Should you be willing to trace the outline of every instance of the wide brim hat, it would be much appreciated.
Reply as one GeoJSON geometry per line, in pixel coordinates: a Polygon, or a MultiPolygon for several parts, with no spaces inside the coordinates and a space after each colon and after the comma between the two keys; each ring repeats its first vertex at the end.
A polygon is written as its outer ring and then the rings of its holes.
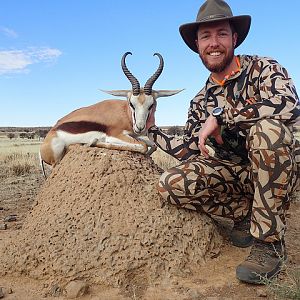
{"type": "Polygon", "coordinates": [[[247,35],[249,31],[251,23],[251,16],[247,15],[233,16],[232,10],[226,2],[222,0],[207,0],[200,8],[198,12],[197,17],[195,22],[189,23],[184,24],[179,27],[179,31],[184,41],[192,51],[198,53],[196,42],[198,29],[201,24],[205,24],[213,22],[222,21],[229,21],[234,27],[237,34],[237,41],[235,47],[236,48],[243,42],[247,35]]]}

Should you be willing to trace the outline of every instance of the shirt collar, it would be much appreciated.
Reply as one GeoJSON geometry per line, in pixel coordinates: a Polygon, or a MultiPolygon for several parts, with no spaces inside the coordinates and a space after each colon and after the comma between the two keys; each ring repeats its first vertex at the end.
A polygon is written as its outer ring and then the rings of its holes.
{"type": "MultiPolygon", "coordinates": [[[[228,79],[224,85],[225,85],[232,80],[233,80],[239,77],[243,71],[247,68],[250,62],[250,60],[248,56],[244,55],[237,55],[238,59],[239,57],[240,65],[240,69],[236,74],[229,78],[228,79]]],[[[214,87],[216,87],[221,86],[221,85],[217,83],[213,80],[211,75],[210,75],[207,80],[206,87],[207,85],[207,89],[214,87]]]]}

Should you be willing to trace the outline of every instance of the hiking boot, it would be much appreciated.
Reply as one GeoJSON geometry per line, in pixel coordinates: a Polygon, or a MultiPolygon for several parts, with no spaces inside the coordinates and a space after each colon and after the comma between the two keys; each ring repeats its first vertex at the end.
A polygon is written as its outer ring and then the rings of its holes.
{"type": "Polygon", "coordinates": [[[235,222],[233,227],[229,235],[231,240],[232,244],[237,247],[244,248],[249,247],[253,242],[253,238],[250,232],[251,216],[251,212],[249,212],[245,218],[241,221],[239,222],[235,222]]]}
{"type": "Polygon", "coordinates": [[[237,266],[236,271],[236,277],[240,280],[248,283],[259,284],[264,284],[264,280],[269,279],[277,275],[280,271],[283,265],[287,258],[285,250],[284,241],[277,241],[273,243],[264,242],[259,240],[254,239],[254,242],[251,251],[249,255],[244,262],[237,266]]]}

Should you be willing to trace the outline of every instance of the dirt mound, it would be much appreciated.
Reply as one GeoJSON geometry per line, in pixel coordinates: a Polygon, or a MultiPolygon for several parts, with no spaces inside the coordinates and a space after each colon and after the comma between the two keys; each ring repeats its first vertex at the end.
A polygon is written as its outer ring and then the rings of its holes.
{"type": "Polygon", "coordinates": [[[136,153],[116,151],[78,146],[73,146],[45,183],[36,200],[36,204],[28,215],[22,229],[2,246],[0,260],[0,274],[25,274],[33,278],[54,280],[63,283],[80,278],[92,283],[97,283],[115,286],[124,286],[135,283],[145,288],[155,281],[171,275],[185,275],[193,272],[208,258],[219,250],[221,239],[214,226],[208,218],[195,212],[177,209],[169,205],[163,205],[156,190],[156,186],[159,176],[159,170],[150,158],[136,153]]]}

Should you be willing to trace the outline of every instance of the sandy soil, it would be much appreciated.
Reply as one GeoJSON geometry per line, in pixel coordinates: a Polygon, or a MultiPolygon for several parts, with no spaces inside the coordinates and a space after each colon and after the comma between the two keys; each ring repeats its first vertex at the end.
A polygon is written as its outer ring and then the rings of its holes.
{"type": "MultiPolygon", "coordinates": [[[[118,285],[112,278],[124,278],[121,271],[124,266],[120,263],[118,273],[102,274],[106,281],[88,280],[83,276],[84,282],[88,281],[88,287],[84,295],[78,298],[83,299],[169,299],[257,299],[261,298],[274,299],[265,287],[248,285],[238,282],[235,278],[235,267],[241,262],[251,249],[240,249],[230,245],[224,229],[219,229],[216,234],[209,221],[202,220],[199,225],[210,227],[210,237],[221,240],[222,246],[217,244],[206,252],[201,248],[198,255],[202,257],[193,268],[193,261],[187,259],[184,264],[192,271],[188,274],[172,272],[166,273],[162,276],[150,271],[151,284],[142,281],[141,274],[128,281],[126,285],[118,285]]],[[[38,170],[33,170],[30,175],[18,177],[7,177],[5,167],[2,163],[0,170],[1,183],[0,190],[0,224],[7,224],[7,229],[0,230],[0,247],[12,242],[17,246],[17,250],[10,246],[0,253],[0,262],[7,261],[4,256],[11,257],[10,266],[20,270],[20,257],[25,254],[30,257],[30,252],[38,254],[36,248],[27,247],[35,238],[35,234],[27,235],[33,230],[32,225],[34,223],[49,227],[54,219],[46,215],[41,216],[37,213],[48,210],[40,210],[41,204],[48,209],[47,204],[42,201],[46,194],[51,194],[48,181],[45,183],[38,170]],[[16,216],[10,221],[3,222],[7,216],[16,216]],[[42,223],[45,218],[47,222],[42,223]]],[[[34,276],[32,261],[28,259],[24,261],[24,266],[32,266],[24,268],[23,272],[7,272],[5,263],[0,264],[0,273],[8,275],[0,277],[0,285],[4,293],[4,299],[30,300],[49,299],[67,299],[71,295],[64,292],[67,283],[55,265],[55,261],[45,263],[47,270],[42,272],[40,268],[37,268],[34,276]]],[[[298,221],[300,212],[300,201],[294,201],[291,205],[288,217],[288,228],[286,240],[289,254],[289,261],[288,266],[300,266],[300,225],[298,221]]],[[[68,172],[63,168],[57,168],[56,172],[51,179],[53,183],[58,177],[57,175],[65,174],[64,180],[68,179],[68,172]]],[[[151,256],[140,257],[149,266],[160,265],[158,261],[151,256]]],[[[179,220],[182,216],[186,217],[185,213],[178,213],[170,207],[171,220],[179,220]]],[[[36,227],[36,239],[44,241],[46,231],[36,227]]],[[[192,245],[202,245],[188,239],[194,234],[192,229],[189,234],[183,239],[192,245]]],[[[191,227],[195,227],[196,217],[190,214],[188,222],[192,223],[191,227]]],[[[187,247],[181,251],[189,257],[195,249],[190,254],[187,247]]],[[[172,270],[172,266],[183,267],[168,258],[174,264],[166,268],[172,270]]],[[[78,279],[69,275],[67,268],[63,269],[72,281],[78,279]]],[[[129,176],[126,180],[136,184],[135,179],[129,176]]],[[[165,211],[160,210],[160,216],[166,217],[165,211]]],[[[91,269],[96,275],[94,268],[88,267],[85,276],[91,269]]],[[[159,202],[153,202],[157,207],[161,209],[159,202]]],[[[159,225],[155,225],[154,231],[160,229],[159,225]]],[[[124,183],[119,177],[119,186],[124,183]]],[[[80,190],[73,186],[74,191],[80,190]]],[[[85,167],[85,172],[91,171],[85,167]]],[[[62,206],[62,212],[67,208],[62,206]]],[[[62,191],[58,190],[56,196],[62,191]]],[[[115,207],[111,212],[117,211],[115,207]]],[[[115,181],[115,189],[118,181],[115,181]]],[[[50,195],[49,201],[53,201],[50,195]]],[[[70,244],[73,248],[76,244],[70,244]]],[[[95,253],[91,250],[91,256],[95,253]]],[[[118,255],[124,255],[120,251],[118,255]]],[[[280,276],[284,279],[284,273],[280,276]]],[[[163,253],[166,257],[168,252],[163,253]]],[[[56,187],[60,185],[57,181],[56,187]]],[[[176,235],[172,231],[172,236],[176,235]]],[[[206,240],[207,235],[203,235],[206,240]]],[[[145,212],[149,215],[149,211],[145,212]]]]}

